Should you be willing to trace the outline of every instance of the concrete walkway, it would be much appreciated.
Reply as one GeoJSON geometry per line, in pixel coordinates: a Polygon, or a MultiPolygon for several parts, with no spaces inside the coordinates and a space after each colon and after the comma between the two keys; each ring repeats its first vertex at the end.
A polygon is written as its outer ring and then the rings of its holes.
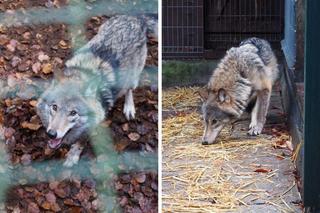
{"type": "Polygon", "coordinates": [[[292,160],[292,148],[285,124],[285,117],[282,109],[279,88],[273,93],[271,104],[266,125],[263,134],[257,137],[248,137],[246,134],[249,123],[249,116],[246,116],[232,127],[226,127],[220,136],[217,144],[206,146],[201,145],[201,138],[203,127],[199,111],[200,102],[195,93],[198,87],[184,89],[180,88],[171,89],[164,91],[163,122],[163,162],[162,166],[163,172],[163,212],[288,212],[302,212],[300,196],[294,175],[295,169],[292,160]]]}

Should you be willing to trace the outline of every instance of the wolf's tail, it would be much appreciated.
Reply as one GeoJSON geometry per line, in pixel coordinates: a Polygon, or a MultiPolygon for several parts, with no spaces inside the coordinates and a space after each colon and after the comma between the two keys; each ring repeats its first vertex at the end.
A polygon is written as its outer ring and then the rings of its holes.
{"type": "Polygon", "coordinates": [[[240,46],[247,44],[249,44],[253,45],[258,49],[258,53],[257,53],[265,65],[268,66],[272,67],[272,78],[274,82],[279,76],[279,70],[276,57],[273,51],[269,42],[263,39],[253,37],[245,40],[240,43],[240,46]]]}
{"type": "Polygon", "coordinates": [[[147,32],[149,36],[150,35],[158,39],[158,14],[142,14],[141,17],[145,24],[147,28],[147,32]]]}
{"type": "Polygon", "coordinates": [[[255,46],[258,50],[258,54],[264,63],[265,65],[269,64],[273,57],[275,57],[269,42],[263,39],[258,38],[254,37],[247,39],[241,42],[240,45],[241,46],[246,44],[250,44],[255,46]]]}

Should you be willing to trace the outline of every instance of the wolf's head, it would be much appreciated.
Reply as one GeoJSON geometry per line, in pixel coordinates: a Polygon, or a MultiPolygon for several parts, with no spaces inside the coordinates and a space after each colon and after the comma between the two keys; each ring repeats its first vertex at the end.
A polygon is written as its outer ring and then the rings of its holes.
{"type": "Polygon", "coordinates": [[[202,143],[204,145],[206,145],[214,143],[217,137],[225,125],[230,123],[234,121],[239,118],[239,112],[235,111],[232,101],[232,97],[223,89],[219,89],[218,91],[213,91],[209,90],[203,91],[200,94],[203,100],[202,109],[203,116],[205,127],[202,143]]]}
{"type": "Polygon", "coordinates": [[[104,118],[104,111],[94,92],[88,87],[85,88],[78,83],[80,82],[72,82],[68,81],[57,84],[55,83],[44,92],[38,101],[37,112],[43,124],[50,139],[48,142],[51,148],[58,148],[63,143],[73,143],[84,133],[91,127],[101,122],[104,118]]]}

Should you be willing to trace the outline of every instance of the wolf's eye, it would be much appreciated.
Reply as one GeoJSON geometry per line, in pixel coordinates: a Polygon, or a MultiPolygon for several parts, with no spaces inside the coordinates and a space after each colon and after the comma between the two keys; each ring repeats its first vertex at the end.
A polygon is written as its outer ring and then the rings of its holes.
{"type": "Polygon", "coordinates": [[[211,124],[213,125],[217,123],[217,120],[213,119],[211,124]]]}
{"type": "Polygon", "coordinates": [[[57,111],[57,105],[53,104],[55,105],[52,105],[52,109],[55,111],[57,111]]]}
{"type": "Polygon", "coordinates": [[[77,115],[77,112],[74,110],[73,109],[70,113],[71,116],[73,116],[77,115]]]}

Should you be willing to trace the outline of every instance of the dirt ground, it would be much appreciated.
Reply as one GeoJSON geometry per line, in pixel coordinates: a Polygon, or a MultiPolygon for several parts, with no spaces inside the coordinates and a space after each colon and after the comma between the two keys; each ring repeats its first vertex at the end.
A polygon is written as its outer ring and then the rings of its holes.
{"type": "MultiPolygon", "coordinates": [[[[112,181],[106,182],[96,179],[97,171],[90,167],[81,172],[92,178],[81,178],[77,171],[67,171],[68,175],[61,171],[61,180],[44,181],[47,173],[55,173],[51,160],[63,160],[70,147],[65,145],[55,151],[48,148],[46,142],[48,138],[35,111],[36,99],[9,98],[0,101],[0,129],[3,134],[0,138],[5,142],[1,147],[8,151],[10,164],[8,168],[12,170],[11,180],[16,184],[7,191],[5,202],[0,205],[0,212],[26,212],[30,213],[43,212],[100,212],[107,211],[99,196],[100,188],[110,188],[115,197],[115,201],[124,212],[157,212],[158,194],[158,177],[157,170],[147,171],[134,171],[130,168],[127,172],[121,168],[104,168],[97,173],[106,173],[112,181]],[[26,184],[23,175],[35,176],[34,184],[26,184]],[[35,162],[44,165],[40,171],[35,169],[35,162]]],[[[23,79],[32,79],[37,78],[45,81],[51,79],[54,72],[63,69],[65,61],[71,57],[72,53],[70,30],[68,25],[61,23],[56,24],[12,27],[0,27],[0,79],[6,81],[11,78],[23,79]]],[[[102,125],[110,129],[112,140],[112,152],[119,154],[125,154],[133,151],[147,153],[156,156],[158,148],[158,112],[158,91],[155,82],[151,82],[149,74],[144,73],[143,78],[143,87],[137,89],[134,93],[137,113],[135,120],[128,122],[122,114],[123,99],[119,100],[102,125]]],[[[13,0],[11,1],[0,2],[0,12],[6,12],[22,8],[26,9],[36,7],[58,8],[66,5],[68,1],[45,1],[13,0]]],[[[86,23],[85,30],[85,36],[87,40],[91,38],[96,34],[99,27],[108,17],[91,17],[86,23]]],[[[149,50],[147,61],[147,66],[157,66],[158,60],[157,42],[151,37],[148,44],[149,50]]],[[[83,140],[87,145],[81,157],[93,163],[108,157],[106,153],[98,156],[93,150],[88,140],[83,140]]]]}
{"type": "Polygon", "coordinates": [[[203,131],[203,125],[200,113],[200,101],[196,92],[200,87],[192,87],[188,88],[171,88],[163,92],[163,113],[164,117],[163,128],[162,168],[163,172],[162,179],[163,183],[162,192],[163,212],[302,212],[301,198],[298,189],[299,183],[295,176],[294,159],[294,151],[285,124],[285,116],[282,109],[279,88],[273,94],[267,122],[262,135],[255,137],[250,137],[246,135],[249,123],[249,116],[246,115],[232,127],[226,127],[220,135],[216,144],[205,146],[201,145],[201,138],[203,131]]]}

